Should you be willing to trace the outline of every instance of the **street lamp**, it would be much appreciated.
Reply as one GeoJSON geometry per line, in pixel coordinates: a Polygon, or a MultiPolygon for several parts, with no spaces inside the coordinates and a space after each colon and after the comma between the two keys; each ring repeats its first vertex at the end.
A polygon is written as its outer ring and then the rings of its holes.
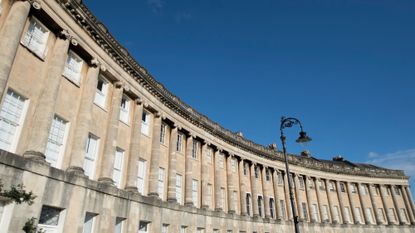
{"type": "Polygon", "coordinates": [[[300,126],[300,135],[298,139],[295,141],[298,143],[305,143],[311,141],[312,139],[306,135],[306,133],[303,129],[301,122],[298,119],[294,118],[290,118],[282,117],[281,120],[280,130],[281,134],[280,138],[282,142],[285,165],[288,182],[289,193],[290,199],[293,218],[294,221],[295,233],[300,233],[298,222],[299,224],[297,212],[295,207],[292,184],[290,178],[290,173],[289,166],[287,158],[286,149],[286,138],[283,132],[284,127],[285,128],[289,128],[297,124],[300,126]]]}

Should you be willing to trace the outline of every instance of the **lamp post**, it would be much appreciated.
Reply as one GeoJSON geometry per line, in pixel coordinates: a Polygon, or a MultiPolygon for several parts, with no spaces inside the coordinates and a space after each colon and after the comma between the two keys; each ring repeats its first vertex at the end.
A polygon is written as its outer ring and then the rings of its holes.
{"type": "Polygon", "coordinates": [[[294,118],[290,118],[282,117],[281,120],[280,130],[281,134],[280,138],[282,143],[283,148],[283,152],[285,164],[286,172],[288,180],[289,195],[290,199],[291,206],[294,223],[295,231],[295,233],[300,233],[299,228],[299,224],[297,212],[295,207],[292,183],[291,183],[289,166],[287,158],[286,149],[286,138],[284,134],[283,129],[292,127],[294,125],[298,124],[300,127],[300,135],[298,139],[295,141],[298,143],[305,143],[311,141],[312,139],[306,135],[306,133],[303,129],[301,122],[298,119],[294,118]]]}

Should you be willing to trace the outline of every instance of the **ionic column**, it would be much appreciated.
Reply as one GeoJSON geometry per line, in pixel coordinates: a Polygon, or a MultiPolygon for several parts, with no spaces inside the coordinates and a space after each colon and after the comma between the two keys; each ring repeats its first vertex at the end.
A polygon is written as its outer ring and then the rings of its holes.
{"type": "Polygon", "coordinates": [[[189,135],[186,139],[186,143],[185,162],[185,205],[189,206],[193,206],[192,189],[192,171],[193,173],[192,164],[192,157],[193,135],[189,135]]]}
{"type": "Polygon", "coordinates": [[[135,99],[135,104],[133,118],[133,123],[131,132],[130,151],[127,175],[126,190],[134,192],[138,192],[137,185],[138,164],[140,151],[141,131],[142,118],[143,110],[143,105],[141,99],[135,99]]]}
{"type": "Polygon", "coordinates": [[[204,141],[202,143],[201,163],[202,185],[202,208],[205,209],[209,209],[209,204],[211,203],[207,203],[208,195],[211,195],[207,192],[208,190],[208,184],[209,172],[207,160],[208,148],[210,144],[208,142],[204,141]]]}
{"type": "MultiPolygon", "coordinates": [[[[54,118],[55,108],[57,98],[59,91],[60,83],[62,79],[62,72],[64,68],[67,56],[67,52],[69,47],[68,33],[60,33],[61,36],[57,38],[53,49],[53,53],[51,57],[42,91],[40,94],[33,118],[32,126],[30,136],[28,141],[27,150],[23,156],[44,162],[46,158],[44,154],[47,146],[48,136],[53,118],[54,118]]],[[[17,2],[14,4],[25,4],[22,2],[17,2]]],[[[7,60],[5,59],[0,59],[1,60],[7,60]]]]}
{"type": "Polygon", "coordinates": [[[384,192],[385,192],[384,190],[385,186],[383,185],[379,185],[380,192],[381,196],[382,203],[384,207],[384,209],[387,219],[387,224],[389,225],[393,223],[395,221],[391,219],[390,214],[388,214],[389,209],[387,203],[385,199],[385,195],[386,196],[384,192]]]}
{"type": "Polygon", "coordinates": [[[176,195],[176,179],[177,171],[176,167],[177,159],[176,146],[178,134],[178,129],[177,125],[172,125],[174,126],[171,126],[170,134],[169,149],[169,161],[168,165],[169,169],[168,176],[168,186],[167,201],[172,202],[177,202],[176,195]]]}
{"type": "Polygon", "coordinates": [[[308,176],[304,176],[304,182],[305,188],[304,186],[305,192],[305,193],[307,200],[307,204],[308,204],[307,206],[310,213],[310,222],[313,222],[313,217],[311,213],[312,207],[311,208],[310,192],[309,178],[308,176]]]}
{"type": "Polygon", "coordinates": [[[158,193],[158,178],[159,174],[160,158],[160,141],[161,119],[161,115],[157,112],[153,114],[153,124],[151,152],[150,166],[149,185],[149,191],[148,196],[158,197],[161,198],[158,193]]]}
{"type": "MultiPolygon", "coordinates": [[[[268,186],[266,183],[266,171],[268,168],[264,166],[263,165],[261,175],[261,179],[262,183],[261,184],[262,186],[264,209],[265,218],[270,218],[270,212],[269,195],[268,186]]],[[[269,170],[268,171],[269,173],[269,170]]]]}
{"type": "Polygon", "coordinates": [[[221,181],[223,177],[219,177],[222,172],[221,173],[218,160],[221,155],[222,149],[219,149],[214,152],[214,159],[215,157],[214,164],[214,171],[215,169],[214,178],[214,197],[215,208],[213,208],[217,211],[222,211],[224,210],[220,203],[220,194],[221,186],[222,182],[221,181]]]}
{"type": "Polygon", "coordinates": [[[340,182],[338,181],[333,181],[336,183],[336,187],[338,199],[341,211],[341,215],[343,225],[344,224],[348,224],[350,223],[345,221],[346,219],[346,214],[343,202],[341,193],[340,182]]]}
{"type": "Polygon", "coordinates": [[[280,209],[281,209],[280,205],[278,189],[278,173],[276,169],[272,169],[272,177],[273,191],[275,199],[275,209],[276,219],[281,220],[282,218],[282,214],[280,209]]]}
{"type": "MultiPolygon", "coordinates": [[[[292,182],[293,180],[289,178],[289,174],[284,173],[284,183],[285,195],[285,199],[284,201],[286,206],[287,214],[287,220],[291,220],[293,221],[291,202],[289,192],[290,192],[288,182],[292,182]]],[[[294,186],[294,184],[293,184],[290,186],[294,186]]],[[[295,203],[295,200],[294,201],[295,203]]]]}
{"type": "Polygon", "coordinates": [[[377,225],[379,225],[383,224],[383,222],[380,218],[380,216],[379,216],[377,211],[378,209],[378,207],[375,200],[373,188],[376,188],[373,186],[374,185],[368,184],[368,188],[370,196],[371,202],[373,209],[373,211],[375,215],[375,220],[377,225]]]}
{"type": "Polygon", "coordinates": [[[391,192],[393,204],[395,209],[398,220],[400,225],[404,225],[405,224],[399,211],[399,208],[396,195],[394,189],[396,187],[391,185],[391,192]]]}
{"type": "Polygon", "coordinates": [[[406,186],[405,189],[409,198],[409,201],[411,206],[414,213],[415,216],[415,207],[413,197],[411,192],[411,188],[410,190],[409,186],[406,186]]]}
{"type": "MultiPolygon", "coordinates": [[[[350,184],[349,182],[345,182],[346,186],[346,187],[348,198],[350,205],[351,215],[353,223],[356,224],[355,211],[355,207],[350,188],[350,184]]],[[[359,224],[361,224],[360,222],[359,224]]]]}
{"type": "MultiPolygon", "coordinates": [[[[320,222],[323,222],[323,219],[321,201],[320,188],[317,181],[317,178],[313,178],[311,177],[312,180],[310,181],[314,183],[314,186],[316,194],[317,199],[318,211],[318,217],[320,218],[320,222]]],[[[309,210],[311,210],[311,205],[310,200],[308,194],[308,183],[306,183],[307,197],[308,198],[307,200],[309,204],[309,210]]],[[[307,180],[308,182],[308,178],[304,178],[307,180]]],[[[324,187],[327,189],[327,186],[324,187]]],[[[318,220],[319,219],[315,220],[318,221],[318,220]]],[[[311,220],[311,215],[310,218],[311,220]]]]}
{"type": "Polygon", "coordinates": [[[411,204],[411,200],[408,198],[408,194],[406,190],[408,188],[405,186],[401,186],[401,191],[403,195],[404,200],[407,211],[408,212],[411,224],[411,225],[415,225],[415,218],[413,209],[411,204]]]}
{"type": "Polygon", "coordinates": [[[109,123],[107,127],[107,133],[104,150],[102,162],[102,167],[100,177],[98,181],[104,184],[111,185],[115,185],[112,177],[113,173],[114,159],[115,161],[116,143],[118,134],[118,130],[120,110],[121,100],[123,93],[123,86],[121,82],[117,82],[114,84],[114,88],[112,97],[110,118],[109,123]]]}
{"type": "Polygon", "coordinates": [[[252,197],[253,217],[258,217],[259,215],[258,207],[258,203],[257,199],[258,197],[257,182],[255,176],[255,171],[257,164],[253,162],[250,168],[251,172],[251,183],[252,197]]]}
{"type": "Polygon", "coordinates": [[[298,174],[293,174],[293,177],[295,185],[295,191],[297,203],[298,214],[299,218],[300,219],[304,221],[305,215],[304,217],[302,206],[302,199],[301,194],[299,189],[299,185],[298,174]]]}
{"type": "Polygon", "coordinates": [[[227,167],[226,165],[227,179],[227,186],[228,196],[227,194],[228,200],[228,213],[235,213],[235,209],[233,197],[233,191],[235,191],[235,182],[232,169],[231,162],[232,164],[232,159],[234,159],[234,155],[232,154],[227,157],[227,163],[226,161],[227,167]]]}
{"type": "MultiPolygon", "coordinates": [[[[5,92],[5,90],[12,66],[13,62],[14,62],[18,46],[19,46],[21,36],[31,7],[29,1],[15,1],[11,7],[6,19],[0,32],[0,95],[1,98],[5,92]]],[[[63,54],[65,52],[59,51],[63,54]]],[[[41,151],[42,153],[45,151],[41,151]]]]}
{"type": "Polygon", "coordinates": [[[243,182],[244,178],[244,160],[242,159],[238,162],[239,168],[239,177],[240,193],[240,197],[241,215],[243,216],[247,215],[246,196],[247,189],[246,186],[245,182],[243,182]]]}
{"type": "Polygon", "coordinates": [[[83,174],[84,172],[83,166],[84,162],[85,153],[85,144],[87,140],[89,131],[89,126],[91,122],[92,116],[93,103],[96,91],[99,73],[99,63],[95,58],[91,63],[93,64],[88,69],[84,88],[81,95],[80,104],[77,117],[77,121],[75,127],[73,145],[70,158],[70,163],[67,171],[72,172],[79,174],[83,174]]]}
{"type": "Polygon", "coordinates": [[[362,195],[361,191],[362,185],[361,183],[357,183],[357,190],[358,196],[362,210],[363,214],[363,219],[364,217],[363,221],[364,221],[366,225],[371,224],[369,221],[369,216],[368,216],[366,211],[365,211],[367,207],[366,202],[363,201],[362,195]]]}
{"type": "Polygon", "coordinates": [[[324,182],[326,188],[325,191],[326,189],[326,194],[328,202],[330,214],[330,218],[332,223],[337,223],[334,218],[333,201],[332,201],[329,189],[329,182],[331,182],[327,179],[325,179],[324,182]]]}

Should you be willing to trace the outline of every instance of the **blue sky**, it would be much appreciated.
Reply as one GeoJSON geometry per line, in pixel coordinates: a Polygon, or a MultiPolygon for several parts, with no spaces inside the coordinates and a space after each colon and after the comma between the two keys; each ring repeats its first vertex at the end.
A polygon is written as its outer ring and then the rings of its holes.
{"type": "MultiPolygon", "coordinates": [[[[368,162],[390,168],[405,169],[408,175],[415,176],[415,28],[415,0],[314,0],[300,1],[258,0],[254,1],[238,0],[126,0],[106,5],[101,1],[83,0],[97,17],[104,22],[110,31],[150,73],[176,95],[199,111],[232,131],[242,131],[245,137],[264,145],[277,142],[280,149],[279,132],[279,121],[281,116],[298,117],[313,140],[306,148],[295,145],[298,129],[287,129],[288,151],[295,154],[307,148],[317,158],[329,159],[340,154],[348,160],[356,162],[368,162]]],[[[412,191],[415,183],[412,178],[412,191]]]]}

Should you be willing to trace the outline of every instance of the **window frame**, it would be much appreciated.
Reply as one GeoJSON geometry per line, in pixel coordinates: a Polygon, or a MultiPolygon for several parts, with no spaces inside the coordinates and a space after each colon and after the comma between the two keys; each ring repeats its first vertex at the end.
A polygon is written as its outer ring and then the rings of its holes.
{"type": "MultiPolygon", "coordinates": [[[[0,111],[0,121],[5,121],[5,123],[13,125],[16,127],[9,145],[8,148],[1,148],[3,149],[10,152],[15,153],[17,148],[25,121],[27,113],[30,100],[26,97],[18,92],[14,91],[13,89],[9,88],[5,94],[3,101],[1,104],[0,111]],[[4,111],[3,108],[5,107],[6,99],[10,95],[8,94],[13,95],[9,98],[16,98],[13,96],[17,96],[17,101],[21,101],[22,102],[22,106],[20,110],[20,115],[16,122],[5,117],[1,116],[2,112],[5,111],[10,111],[6,109],[4,111]]],[[[9,103],[12,104],[14,103],[9,103]]]]}
{"type": "Polygon", "coordinates": [[[71,49],[69,49],[67,53],[67,59],[66,59],[64,68],[62,74],[66,79],[78,86],[80,86],[83,77],[82,76],[82,72],[85,61],[81,58],[81,56],[76,53],[71,49]],[[67,73],[70,72],[72,72],[71,68],[68,67],[69,62],[68,64],[69,59],[72,55],[72,58],[78,59],[80,60],[78,66],[79,64],[79,70],[77,70],[77,77],[71,77],[72,74],[67,73]],[[66,71],[69,70],[71,71],[66,71]]]}
{"type": "Polygon", "coordinates": [[[99,75],[97,85],[95,94],[94,99],[94,104],[101,108],[105,110],[107,109],[107,104],[109,85],[110,82],[102,75],[99,75]],[[100,80],[102,83],[102,89],[104,90],[99,90],[98,87],[100,80]],[[102,100],[101,100],[98,99],[102,98],[102,100]],[[101,103],[100,101],[101,101],[103,102],[101,103]]]}
{"type": "Polygon", "coordinates": [[[51,33],[50,29],[37,18],[33,16],[31,16],[28,21],[28,25],[25,32],[22,37],[20,41],[21,44],[37,57],[41,59],[42,61],[46,58],[48,51],[48,42],[50,37],[50,33],[51,33]],[[39,25],[41,29],[45,30],[44,36],[45,38],[41,45],[43,46],[38,52],[34,45],[30,43],[31,39],[32,37],[33,39],[33,31],[31,35],[28,35],[29,31],[33,22],[39,25]],[[31,36],[31,38],[27,39],[25,38],[29,36],[31,36]]]}
{"type": "Polygon", "coordinates": [[[141,123],[141,128],[140,130],[142,135],[149,136],[150,134],[150,115],[151,115],[148,111],[144,110],[143,110],[142,114],[141,123]]]}
{"type": "Polygon", "coordinates": [[[62,167],[63,159],[64,158],[67,141],[70,128],[70,122],[56,114],[55,114],[51,124],[51,127],[49,131],[47,143],[45,151],[46,161],[51,164],[52,167],[58,168],[58,169],[62,167]],[[51,137],[51,133],[55,131],[53,128],[55,124],[55,119],[58,119],[60,123],[64,124],[64,127],[61,140],[63,141],[59,142],[57,141],[53,142],[53,140],[49,137],[51,137]],[[57,155],[56,161],[56,165],[48,161],[48,153],[48,149],[51,145],[51,144],[60,146],[59,147],[59,151],[57,155]]]}
{"type": "Polygon", "coordinates": [[[86,176],[87,176],[91,179],[93,179],[95,175],[97,165],[97,161],[99,156],[100,140],[100,138],[91,133],[88,133],[87,141],[85,147],[86,147],[85,150],[84,163],[83,168],[86,176]],[[85,168],[86,164],[86,160],[88,160],[89,149],[93,149],[89,147],[91,140],[89,139],[93,139],[96,142],[94,150],[94,157],[92,169],[91,171],[87,173],[87,169],[85,168]]]}
{"type": "Polygon", "coordinates": [[[115,185],[116,187],[121,188],[122,181],[123,175],[123,171],[125,156],[125,151],[122,149],[118,147],[116,147],[116,149],[114,157],[113,173],[112,177],[115,185]],[[119,155],[121,155],[121,161],[120,168],[118,168],[116,167],[117,157],[119,155]],[[119,171],[119,180],[115,180],[118,178],[114,176],[116,176],[119,171]]]}

